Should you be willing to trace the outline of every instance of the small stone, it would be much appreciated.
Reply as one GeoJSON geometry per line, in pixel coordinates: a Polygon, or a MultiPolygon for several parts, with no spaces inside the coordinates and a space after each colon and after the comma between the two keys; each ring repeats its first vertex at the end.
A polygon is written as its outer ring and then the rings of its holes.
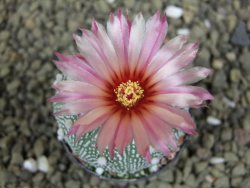
{"type": "Polygon", "coordinates": [[[226,152],[224,155],[225,160],[229,162],[234,162],[238,161],[238,158],[236,154],[231,152],[226,152]]]}
{"type": "Polygon", "coordinates": [[[23,158],[20,152],[12,152],[11,160],[11,164],[21,164],[23,162],[23,158]]]}
{"type": "Polygon", "coordinates": [[[236,54],[233,52],[230,52],[226,53],[226,56],[227,60],[231,61],[229,62],[234,62],[236,59],[236,54]]]}
{"type": "Polygon", "coordinates": [[[90,182],[90,185],[95,186],[99,184],[99,178],[95,177],[96,176],[91,176],[90,180],[89,184],[90,182]]]}
{"type": "Polygon", "coordinates": [[[40,157],[39,157],[37,161],[38,163],[38,170],[39,170],[46,173],[47,172],[49,171],[49,164],[46,156],[42,156],[40,157]]]}
{"type": "Polygon", "coordinates": [[[245,165],[243,163],[239,163],[233,168],[232,173],[232,175],[235,176],[241,176],[245,175],[246,171],[245,165]]]}
{"type": "Polygon", "coordinates": [[[7,31],[1,31],[0,34],[0,41],[7,41],[9,39],[10,35],[11,34],[7,31]]]}
{"type": "Polygon", "coordinates": [[[228,31],[231,32],[235,29],[237,22],[237,18],[235,14],[230,14],[232,15],[228,15],[227,18],[227,23],[228,31]]]}
{"type": "Polygon", "coordinates": [[[191,187],[196,187],[196,179],[194,175],[192,174],[191,173],[185,181],[185,184],[191,187]]]}
{"type": "Polygon", "coordinates": [[[211,28],[211,22],[207,19],[205,19],[204,22],[204,24],[207,28],[208,29],[210,30],[211,28]]]}
{"type": "Polygon", "coordinates": [[[229,187],[229,178],[225,176],[221,177],[218,177],[220,178],[216,179],[214,183],[215,187],[225,188],[229,187]]]}
{"type": "Polygon", "coordinates": [[[96,167],[96,172],[98,175],[102,175],[104,171],[104,169],[100,167],[98,167],[97,169],[96,167]]]}
{"type": "Polygon", "coordinates": [[[214,76],[213,83],[212,83],[214,88],[221,88],[219,89],[223,88],[226,88],[228,86],[227,82],[227,78],[225,73],[222,69],[220,70],[214,74],[214,76]]]}
{"type": "Polygon", "coordinates": [[[236,103],[233,101],[224,96],[223,95],[222,101],[228,106],[232,108],[235,108],[236,107],[236,103]]]}
{"type": "Polygon", "coordinates": [[[70,180],[65,183],[65,188],[80,188],[81,187],[81,183],[75,180],[70,180]]]}
{"type": "Polygon", "coordinates": [[[239,82],[241,78],[241,73],[239,69],[233,68],[232,70],[231,68],[230,75],[230,80],[233,82],[239,82]]]}
{"type": "Polygon", "coordinates": [[[157,9],[161,9],[162,7],[162,2],[163,4],[162,0],[155,0],[152,2],[155,8],[157,9]]]}
{"type": "Polygon", "coordinates": [[[102,166],[106,166],[107,164],[107,159],[106,158],[102,156],[101,158],[100,156],[97,160],[97,163],[102,166]]]}
{"type": "Polygon", "coordinates": [[[208,149],[211,149],[213,146],[215,142],[215,140],[214,135],[210,134],[206,134],[203,138],[203,142],[204,146],[208,149]]]}
{"type": "Polygon", "coordinates": [[[186,10],[188,11],[184,11],[183,16],[184,21],[186,24],[190,24],[193,20],[194,16],[194,12],[192,11],[186,10]]]}
{"type": "Polygon", "coordinates": [[[195,163],[195,172],[198,174],[205,170],[207,168],[208,164],[207,162],[197,162],[199,163],[195,163]]]}
{"type": "Polygon", "coordinates": [[[180,18],[183,14],[183,9],[179,7],[172,5],[168,6],[165,10],[165,14],[166,12],[167,17],[175,18],[176,19],[180,18]]]}
{"type": "Polygon", "coordinates": [[[106,0],[109,4],[113,4],[115,1],[116,0],[106,0]]]}
{"type": "Polygon", "coordinates": [[[174,178],[173,171],[169,169],[167,169],[167,170],[159,175],[159,179],[162,181],[167,182],[173,182],[174,180],[174,178]]]}
{"type": "Polygon", "coordinates": [[[36,141],[34,145],[34,152],[37,157],[41,156],[43,153],[45,148],[44,147],[44,142],[40,139],[36,140],[36,141]]]}
{"type": "Polygon", "coordinates": [[[31,172],[36,172],[38,168],[37,166],[37,162],[32,158],[25,160],[23,164],[23,167],[27,170],[31,172]]]}
{"type": "Polygon", "coordinates": [[[223,68],[224,64],[224,63],[222,59],[214,59],[212,63],[213,68],[214,68],[219,70],[223,68]]]}
{"type": "Polygon", "coordinates": [[[30,18],[26,20],[25,23],[26,28],[32,30],[36,27],[36,25],[33,19],[31,18],[30,18]]]}
{"type": "Polygon", "coordinates": [[[213,164],[220,164],[225,162],[225,159],[221,157],[213,157],[210,159],[210,163],[213,164]]]}
{"type": "Polygon", "coordinates": [[[250,57],[250,53],[249,50],[243,50],[245,51],[241,54],[239,59],[242,66],[242,69],[245,73],[249,74],[250,72],[250,65],[249,61],[250,57]]]}
{"type": "Polygon", "coordinates": [[[189,35],[190,34],[190,30],[187,28],[181,28],[177,30],[177,35],[189,35]]]}
{"type": "Polygon", "coordinates": [[[250,113],[246,114],[243,118],[242,122],[244,130],[248,131],[249,133],[250,131],[250,114],[248,114],[250,113]]]}
{"type": "Polygon", "coordinates": [[[232,130],[233,129],[227,128],[223,130],[221,136],[222,141],[230,141],[231,140],[233,135],[232,130]]]}
{"type": "Polygon", "coordinates": [[[208,116],[207,119],[206,118],[208,124],[215,126],[221,125],[221,120],[217,118],[212,116],[208,116]]]}
{"type": "Polygon", "coordinates": [[[250,178],[248,175],[242,182],[240,185],[240,188],[246,188],[250,187],[250,178]]]}
{"type": "Polygon", "coordinates": [[[242,181],[242,177],[233,177],[231,180],[231,182],[232,186],[237,187],[238,187],[238,184],[239,186],[242,181]]]}
{"type": "Polygon", "coordinates": [[[237,26],[232,36],[231,40],[233,44],[243,46],[249,46],[250,44],[250,39],[247,32],[246,24],[242,21],[240,21],[237,26]]]}
{"type": "Polygon", "coordinates": [[[128,0],[124,1],[126,7],[128,8],[132,8],[134,6],[135,2],[135,0],[128,0]]]}

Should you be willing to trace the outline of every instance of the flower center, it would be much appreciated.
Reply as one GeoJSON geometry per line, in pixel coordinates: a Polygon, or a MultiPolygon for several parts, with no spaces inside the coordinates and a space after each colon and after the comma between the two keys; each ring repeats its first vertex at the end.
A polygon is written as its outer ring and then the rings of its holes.
{"type": "Polygon", "coordinates": [[[114,91],[117,97],[116,101],[120,102],[123,106],[127,108],[127,110],[132,107],[144,96],[143,93],[144,91],[140,85],[138,81],[134,82],[133,82],[130,80],[129,79],[126,83],[122,82],[114,91]]]}

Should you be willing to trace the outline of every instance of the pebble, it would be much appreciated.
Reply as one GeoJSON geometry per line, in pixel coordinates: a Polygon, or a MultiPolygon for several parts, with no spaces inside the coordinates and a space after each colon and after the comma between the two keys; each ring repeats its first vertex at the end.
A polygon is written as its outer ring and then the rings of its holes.
{"type": "Polygon", "coordinates": [[[37,163],[37,161],[32,158],[28,159],[26,159],[23,163],[23,167],[27,170],[31,172],[36,172],[38,168],[37,163]]]}
{"type": "Polygon", "coordinates": [[[226,152],[224,155],[225,160],[229,162],[234,162],[238,161],[238,158],[236,154],[231,152],[226,152]]]}
{"type": "Polygon", "coordinates": [[[115,1],[116,0],[106,0],[109,4],[113,4],[115,1]]]}
{"type": "Polygon", "coordinates": [[[243,118],[242,122],[244,130],[248,131],[249,133],[250,131],[250,114],[248,114],[250,113],[246,114],[243,118]]]}
{"type": "Polygon", "coordinates": [[[247,32],[247,28],[245,22],[241,21],[240,21],[236,27],[236,28],[232,36],[231,40],[233,44],[243,46],[249,46],[250,44],[250,38],[247,32]]]}
{"type": "Polygon", "coordinates": [[[234,82],[238,83],[240,81],[241,77],[241,73],[239,69],[234,68],[230,70],[230,79],[233,83],[234,82]]]}
{"type": "Polygon", "coordinates": [[[180,18],[183,14],[183,9],[179,7],[172,5],[168,6],[165,10],[165,14],[166,12],[167,17],[175,18],[176,19],[180,18]]]}
{"type": "Polygon", "coordinates": [[[181,28],[177,30],[177,35],[189,35],[190,34],[190,30],[187,28],[181,28]]]}
{"type": "Polygon", "coordinates": [[[220,188],[218,187],[223,188],[228,188],[229,186],[229,178],[225,176],[221,177],[217,179],[216,179],[214,183],[215,187],[217,187],[220,188]]]}
{"type": "Polygon", "coordinates": [[[215,126],[221,125],[221,120],[217,118],[212,116],[208,116],[207,119],[206,118],[208,124],[215,126]]]}
{"type": "Polygon", "coordinates": [[[232,169],[232,175],[235,176],[242,176],[246,174],[246,170],[244,164],[240,162],[232,169]]]}
{"type": "Polygon", "coordinates": [[[223,60],[221,59],[214,59],[212,63],[212,65],[214,69],[218,69],[219,70],[223,68],[224,64],[223,60]]]}
{"type": "Polygon", "coordinates": [[[38,170],[40,170],[42,172],[47,173],[49,170],[49,165],[48,160],[46,156],[40,156],[37,160],[38,166],[38,170]]]}
{"type": "Polygon", "coordinates": [[[221,136],[221,140],[224,141],[230,141],[232,139],[233,135],[233,133],[231,128],[225,128],[227,129],[223,129],[221,136]]]}
{"type": "Polygon", "coordinates": [[[235,108],[236,107],[236,103],[233,101],[224,96],[223,96],[222,100],[228,107],[235,108]]]}
{"type": "Polygon", "coordinates": [[[213,146],[215,142],[215,140],[214,135],[210,134],[206,134],[206,136],[205,134],[203,138],[203,142],[204,146],[208,149],[211,149],[213,146]]]}
{"type": "Polygon", "coordinates": [[[213,157],[210,159],[210,163],[213,164],[220,164],[225,162],[225,159],[221,157],[213,157]]]}
{"type": "Polygon", "coordinates": [[[227,54],[226,52],[226,57],[228,61],[233,62],[236,60],[236,54],[233,52],[228,52],[227,54]]]}

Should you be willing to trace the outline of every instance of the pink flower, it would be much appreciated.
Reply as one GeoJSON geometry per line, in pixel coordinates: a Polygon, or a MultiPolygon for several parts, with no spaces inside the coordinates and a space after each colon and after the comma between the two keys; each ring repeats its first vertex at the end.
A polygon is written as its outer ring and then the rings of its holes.
{"type": "Polygon", "coordinates": [[[147,158],[150,146],[161,152],[166,156],[171,154],[171,150],[177,149],[177,141],[173,135],[173,128],[179,129],[188,134],[193,135],[197,132],[195,124],[189,113],[183,109],[192,107],[196,108],[203,106],[203,101],[213,99],[212,95],[206,90],[200,87],[189,85],[208,76],[211,70],[201,67],[189,68],[198,51],[198,43],[187,43],[186,36],[178,36],[164,43],[168,25],[165,17],[158,12],[146,21],[141,14],[136,15],[132,22],[125,17],[120,9],[116,15],[111,14],[107,24],[107,31],[99,22],[93,21],[91,31],[82,28],[82,36],[73,35],[80,53],[75,55],[64,55],[57,53],[58,60],[54,62],[59,70],[71,79],[54,83],[53,87],[57,90],[57,94],[50,99],[51,102],[63,103],[63,107],[55,114],[60,115],[79,115],[78,119],[72,126],[69,135],[75,134],[78,140],[85,134],[95,129],[100,128],[97,140],[97,147],[101,153],[108,147],[112,158],[116,147],[121,155],[128,144],[134,139],[138,153],[147,158]]]}

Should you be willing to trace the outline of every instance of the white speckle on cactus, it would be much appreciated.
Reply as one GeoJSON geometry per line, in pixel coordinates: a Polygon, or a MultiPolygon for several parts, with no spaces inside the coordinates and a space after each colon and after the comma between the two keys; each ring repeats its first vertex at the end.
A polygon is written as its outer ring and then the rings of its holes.
{"type": "Polygon", "coordinates": [[[153,165],[149,168],[150,172],[154,172],[158,171],[158,166],[157,165],[153,165]]]}
{"type": "Polygon", "coordinates": [[[41,155],[38,159],[38,169],[43,172],[48,172],[49,170],[49,166],[47,158],[48,157],[42,156],[41,155]]]}
{"type": "Polygon", "coordinates": [[[156,153],[155,152],[156,150],[151,146],[149,148],[150,154],[156,153]]]}
{"type": "Polygon", "coordinates": [[[32,158],[25,160],[23,164],[23,167],[27,170],[31,172],[36,172],[37,170],[37,164],[36,160],[35,160],[32,158]]]}
{"type": "Polygon", "coordinates": [[[172,5],[168,6],[165,11],[165,12],[167,16],[172,18],[176,18],[176,19],[181,17],[183,14],[183,9],[179,7],[172,5]]]}
{"type": "Polygon", "coordinates": [[[151,160],[151,164],[155,165],[159,163],[160,161],[160,159],[158,158],[152,158],[151,160]]]}
{"type": "Polygon", "coordinates": [[[56,74],[56,81],[62,81],[63,77],[63,75],[61,74],[56,74]]]}
{"type": "Polygon", "coordinates": [[[58,128],[57,132],[57,136],[58,140],[62,141],[64,137],[63,129],[62,128],[58,128]]]}
{"type": "Polygon", "coordinates": [[[96,172],[98,175],[102,175],[104,171],[104,169],[99,167],[97,169],[96,167],[96,172]]]}
{"type": "Polygon", "coordinates": [[[70,128],[72,125],[72,121],[68,119],[66,120],[65,121],[65,125],[67,129],[71,129],[70,128]]]}
{"type": "Polygon", "coordinates": [[[107,163],[107,161],[105,157],[100,157],[97,159],[97,163],[102,166],[105,166],[107,163]]]}

